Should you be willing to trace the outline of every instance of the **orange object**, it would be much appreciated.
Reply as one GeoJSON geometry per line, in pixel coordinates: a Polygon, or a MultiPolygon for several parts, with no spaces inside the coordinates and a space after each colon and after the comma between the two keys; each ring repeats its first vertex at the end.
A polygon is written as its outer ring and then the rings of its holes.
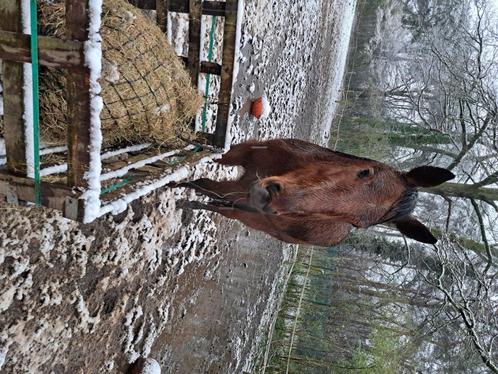
{"type": "Polygon", "coordinates": [[[258,119],[263,115],[263,100],[261,96],[260,98],[258,98],[251,103],[251,107],[250,111],[251,115],[258,119]]]}

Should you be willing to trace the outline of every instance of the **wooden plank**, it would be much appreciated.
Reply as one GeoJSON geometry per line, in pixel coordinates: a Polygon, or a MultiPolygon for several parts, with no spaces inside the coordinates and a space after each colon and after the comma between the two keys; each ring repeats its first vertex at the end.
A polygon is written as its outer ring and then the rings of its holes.
{"type": "Polygon", "coordinates": [[[214,144],[214,134],[199,131],[199,132],[196,133],[196,141],[202,144],[214,144]]]}
{"type": "Polygon", "coordinates": [[[198,76],[200,68],[200,43],[201,21],[201,0],[189,0],[189,32],[188,65],[188,69],[190,73],[192,83],[197,87],[198,85],[198,76]]]}
{"type": "Polygon", "coordinates": [[[189,0],[169,0],[168,9],[168,11],[172,12],[185,13],[189,13],[189,0]]]}
{"type": "Polygon", "coordinates": [[[201,73],[217,75],[221,75],[222,67],[221,65],[213,62],[202,61],[200,65],[200,71],[201,73]]]}
{"type": "Polygon", "coordinates": [[[223,51],[222,58],[222,66],[220,87],[220,91],[218,99],[218,109],[216,123],[216,128],[214,134],[213,145],[220,147],[224,147],[228,123],[232,86],[234,63],[237,14],[238,0],[227,0],[226,5],[226,13],[224,25],[223,51]]]}
{"type": "MultiPolygon", "coordinates": [[[[9,174],[5,171],[0,171],[0,195],[8,196],[8,193],[14,194],[17,200],[22,201],[35,202],[34,180],[29,178],[20,177],[9,174]]],[[[61,184],[41,182],[41,204],[47,207],[64,211],[66,197],[78,198],[78,193],[67,186],[61,184]]]]}
{"type": "MultiPolygon", "coordinates": [[[[72,67],[81,65],[84,61],[83,50],[83,43],[78,41],[64,40],[52,37],[43,36],[39,36],[38,42],[39,44],[39,64],[51,67],[72,67]]],[[[30,45],[30,36],[14,32],[4,31],[0,31],[0,59],[21,62],[31,62],[30,45]]]]}
{"type": "Polygon", "coordinates": [[[168,9],[168,0],[155,0],[156,4],[156,11],[157,23],[163,32],[167,32],[168,9]]]}
{"type": "Polygon", "coordinates": [[[203,1],[202,6],[202,13],[203,15],[216,16],[225,16],[226,8],[226,2],[218,1],[203,1]]]}
{"type": "MultiPolygon", "coordinates": [[[[90,74],[89,70],[85,65],[77,68],[69,69],[67,74],[68,110],[70,120],[68,126],[68,182],[69,186],[88,187],[84,177],[85,173],[89,168],[90,157],[88,152],[90,141],[90,74]]],[[[66,25],[68,38],[82,42],[86,41],[88,37],[87,31],[88,23],[87,8],[88,0],[66,0],[66,25]]]]}
{"type": "MultiPolygon", "coordinates": [[[[23,97],[23,67],[22,63],[8,61],[4,61],[2,65],[4,112],[4,136],[7,158],[7,167],[10,172],[22,175],[26,175],[26,150],[24,130],[25,129],[23,117],[24,110],[23,97]]],[[[21,33],[22,29],[21,22],[21,2],[17,0],[1,0],[0,5],[0,27],[4,30],[10,31],[16,33],[21,33]]]]}

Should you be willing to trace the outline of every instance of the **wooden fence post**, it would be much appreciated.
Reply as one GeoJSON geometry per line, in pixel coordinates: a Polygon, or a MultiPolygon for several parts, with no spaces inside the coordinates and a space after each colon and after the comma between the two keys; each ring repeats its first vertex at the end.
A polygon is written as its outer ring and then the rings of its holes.
{"type": "MultiPolygon", "coordinates": [[[[84,178],[85,172],[89,169],[90,117],[90,72],[88,67],[83,64],[81,66],[68,69],[67,81],[68,99],[67,97],[69,119],[68,128],[68,185],[73,186],[82,187],[86,188],[87,184],[84,178]]],[[[83,42],[88,39],[88,0],[65,0],[66,14],[67,36],[69,39],[76,40],[83,42]]]]}
{"type": "Polygon", "coordinates": [[[192,82],[194,86],[198,87],[198,78],[200,67],[200,38],[202,9],[202,5],[201,0],[189,0],[189,33],[188,56],[188,66],[190,73],[192,82]]]}
{"type": "MultiPolygon", "coordinates": [[[[4,137],[7,156],[7,167],[10,172],[21,175],[26,176],[27,165],[26,164],[26,151],[24,113],[24,105],[23,101],[24,97],[23,87],[24,83],[23,72],[23,63],[5,60],[2,65],[4,112],[4,137]]],[[[21,6],[21,2],[17,0],[1,0],[0,5],[0,28],[4,30],[14,32],[21,36],[22,31],[21,6]]]]}
{"type": "Polygon", "coordinates": [[[163,32],[167,32],[168,13],[169,1],[167,0],[156,0],[156,12],[157,22],[159,26],[163,32]]]}
{"type": "Polygon", "coordinates": [[[221,73],[220,92],[218,99],[218,109],[216,123],[216,127],[213,141],[215,146],[220,147],[224,147],[228,123],[231,97],[233,74],[236,37],[236,30],[238,3],[238,0],[227,0],[225,8],[225,16],[223,42],[222,67],[221,73]]]}

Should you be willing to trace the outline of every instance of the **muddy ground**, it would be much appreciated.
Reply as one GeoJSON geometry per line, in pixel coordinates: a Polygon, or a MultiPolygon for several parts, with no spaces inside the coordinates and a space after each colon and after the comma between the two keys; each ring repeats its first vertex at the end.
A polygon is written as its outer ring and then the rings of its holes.
{"type": "MultiPolygon", "coordinates": [[[[296,248],[207,212],[194,212],[176,207],[179,199],[196,198],[187,191],[164,189],[136,202],[120,215],[105,217],[87,226],[63,219],[59,213],[39,208],[21,208],[0,204],[0,373],[94,373],[123,372],[137,356],[153,357],[160,363],[163,373],[227,373],[254,372],[261,361],[268,332],[284,284],[286,267],[296,248]]],[[[257,0],[245,2],[239,61],[240,65],[234,88],[233,123],[230,134],[235,143],[248,138],[264,138],[294,136],[319,142],[327,137],[327,121],[331,114],[331,92],[337,85],[337,62],[340,58],[341,23],[350,16],[354,1],[284,0],[276,2],[257,0]],[[238,114],[244,102],[263,93],[269,97],[274,112],[267,118],[259,121],[238,114]]],[[[192,168],[191,177],[220,175],[219,168],[211,163],[192,168]]]]}

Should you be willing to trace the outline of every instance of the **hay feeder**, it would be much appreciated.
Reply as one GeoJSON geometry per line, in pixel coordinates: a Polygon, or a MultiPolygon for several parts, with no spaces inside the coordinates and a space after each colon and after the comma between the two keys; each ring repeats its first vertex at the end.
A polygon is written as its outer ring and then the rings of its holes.
{"type": "MultiPolygon", "coordinates": [[[[131,141],[120,139],[115,143],[106,143],[102,137],[104,111],[109,109],[103,103],[99,80],[102,70],[109,69],[109,64],[103,63],[100,25],[102,0],[65,0],[66,40],[56,36],[39,36],[31,38],[30,29],[34,36],[38,27],[26,23],[26,15],[29,9],[22,9],[30,1],[3,0],[0,9],[0,57],[2,64],[4,115],[3,145],[0,140],[0,197],[11,203],[22,204],[34,203],[61,210],[65,217],[87,223],[107,213],[115,214],[123,211],[130,202],[163,186],[168,182],[187,177],[187,164],[213,157],[212,148],[184,144],[174,149],[167,149],[153,139],[149,141],[148,132],[131,141]],[[36,137],[37,129],[36,120],[25,114],[31,104],[24,91],[32,85],[25,69],[26,63],[32,63],[33,67],[40,65],[64,70],[67,87],[63,113],[67,118],[66,143],[40,146],[36,137]]],[[[197,134],[197,139],[202,139],[205,145],[224,146],[228,121],[228,109],[230,104],[237,14],[237,0],[222,2],[213,1],[129,0],[147,9],[154,8],[160,30],[167,30],[168,11],[189,13],[189,55],[185,61],[191,80],[196,83],[199,73],[215,74],[221,76],[221,88],[218,103],[218,115],[214,132],[197,134]],[[204,14],[224,17],[223,64],[200,61],[200,18],[204,14]]],[[[32,91],[35,98],[38,92],[34,86],[32,91]]],[[[145,123],[150,123],[150,117],[146,117],[145,123]]],[[[33,106],[36,114],[36,99],[33,106]]]]}

